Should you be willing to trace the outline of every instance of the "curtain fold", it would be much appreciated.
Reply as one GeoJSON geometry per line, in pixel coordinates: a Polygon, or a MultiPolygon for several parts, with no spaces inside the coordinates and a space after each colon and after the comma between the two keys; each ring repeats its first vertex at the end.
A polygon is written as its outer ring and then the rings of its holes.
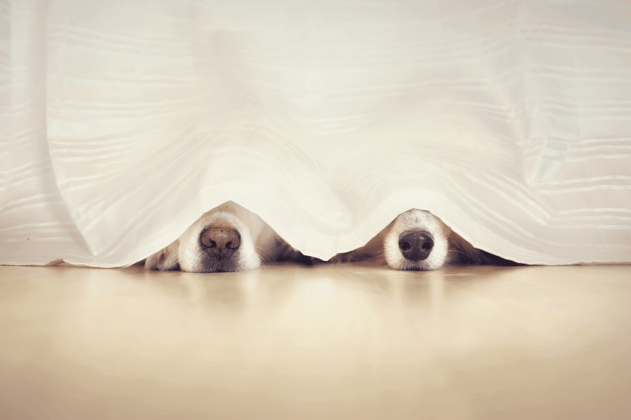
{"type": "Polygon", "coordinates": [[[0,264],[44,264],[60,259],[75,264],[106,267],[130,265],[169,244],[204,212],[230,199],[257,213],[302,253],[325,259],[361,246],[402,212],[412,208],[428,209],[477,247],[523,263],[631,262],[631,5],[622,2],[470,0],[313,2],[295,1],[192,1],[118,0],[109,2],[13,0],[0,3],[1,104],[0,127],[0,264]]]}

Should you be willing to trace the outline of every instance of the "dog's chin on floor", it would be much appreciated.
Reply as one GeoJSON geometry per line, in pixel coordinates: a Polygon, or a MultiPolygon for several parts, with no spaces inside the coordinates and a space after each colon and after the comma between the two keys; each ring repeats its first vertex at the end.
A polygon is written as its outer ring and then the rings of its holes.
{"type": "Polygon", "coordinates": [[[179,270],[191,272],[210,273],[232,272],[252,270],[259,268],[261,264],[288,260],[310,265],[313,260],[303,255],[288,244],[268,225],[257,215],[233,202],[228,202],[204,214],[195,222],[176,240],[167,247],[145,259],[145,268],[153,270],[179,270]]]}
{"type": "MultiPolygon", "coordinates": [[[[233,202],[228,202],[204,214],[195,222],[174,242],[145,260],[145,268],[153,270],[179,270],[191,272],[216,273],[244,271],[257,269],[262,264],[291,260],[308,266],[321,261],[302,254],[287,243],[257,215],[233,202]]],[[[475,248],[454,232],[437,217],[428,211],[413,209],[400,215],[376,236],[364,246],[353,251],[336,255],[329,261],[334,263],[359,262],[369,261],[398,270],[409,271],[427,271],[439,269],[446,265],[520,265],[475,248]]]]}
{"type": "Polygon", "coordinates": [[[371,262],[386,266],[396,270],[409,271],[429,271],[452,265],[489,265],[510,266],[518,264],[475,248],[446,225],[439,218],[428,211],[413,209],[401,214],[384,229],[364,246],[353,251],[336,255],[329,261],[337,263],[371,262]]]}

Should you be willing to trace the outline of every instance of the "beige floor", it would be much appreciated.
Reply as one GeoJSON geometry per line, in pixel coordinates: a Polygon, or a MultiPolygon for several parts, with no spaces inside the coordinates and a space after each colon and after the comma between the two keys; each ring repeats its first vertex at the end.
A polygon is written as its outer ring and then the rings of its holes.
{"type": "Polygon", "coordinates": [[[323,266],[312,268],[280,266],[247,273],[203,274],[147,272],[137,266],[120,271],[63,267],[0,267],[0,419],[364,419],[614,419],[631,418],[631,266],[577,267],[458,268],[426,273],[407,273],[367,267],[323,266]]]}

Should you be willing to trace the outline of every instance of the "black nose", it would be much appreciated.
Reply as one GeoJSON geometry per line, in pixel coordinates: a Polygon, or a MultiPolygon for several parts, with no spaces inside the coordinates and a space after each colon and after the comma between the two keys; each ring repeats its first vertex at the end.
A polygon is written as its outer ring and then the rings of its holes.
{"type": "Polygon", "coordinates": [[[429,232],[421,230],[409,230],[404,232],[400,235],[399,242],[399,247],[404,258],[413,261],[418,261],[425,260],[430,254],[434,245],[434,241],[432,236],[429,232]]]}
{"type": "Polygon", "coordinates": [[[220,259],[231,256],[240,246],[240,236],[237,230],[231,228],[210,226],[203,230],[200,235],[200,244],[204,250],[216,258],[220,259]]]}

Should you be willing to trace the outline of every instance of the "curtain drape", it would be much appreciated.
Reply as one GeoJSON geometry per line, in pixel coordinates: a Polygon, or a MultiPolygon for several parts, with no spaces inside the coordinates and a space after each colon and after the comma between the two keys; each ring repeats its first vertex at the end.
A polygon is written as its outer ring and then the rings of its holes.
{"type": "Polygon", "coordinates": [[[77,0],[6,0],[0,3],[0,136],[0,264],[44,264],[61,259],[70,263],[106,267],[130,265],[169,244],[204,212],[230,199],[258,214],[301,252],[324,259],[362,245],[404,210],[418,208],[431,211],[478,248],[524,263],[631,262],[631,4],[619,1],[478,0],[224,1],[117,0],[104,2],[77,0]]]}

